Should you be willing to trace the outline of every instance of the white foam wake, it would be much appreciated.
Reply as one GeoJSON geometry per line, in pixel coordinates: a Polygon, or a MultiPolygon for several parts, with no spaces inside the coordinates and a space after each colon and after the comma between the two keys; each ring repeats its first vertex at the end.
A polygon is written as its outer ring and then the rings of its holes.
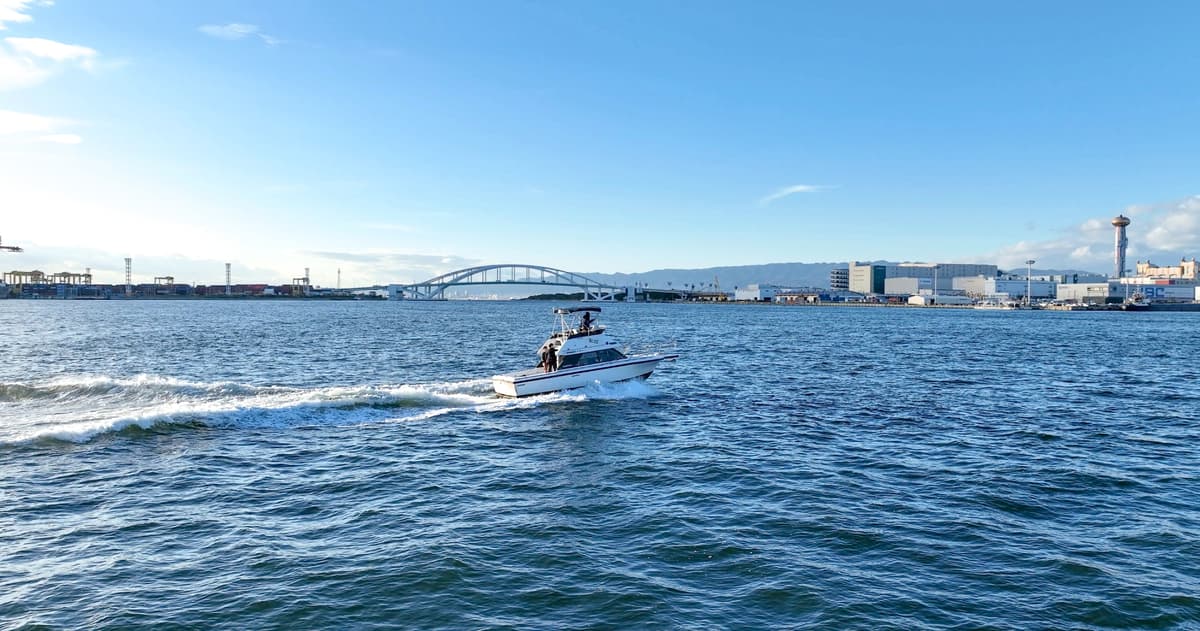
{"type": "Polygon", "coordinates": [[[487,413],[590,400],[644,399],[659,393],[641,381],[612,384],[595,384],[578,390],[513,400],[495,397],[488,379],[436,383],[304,388],[284,386],[259,386],[226,382],[196,382],[155,375],[140,375],[128,378],[84,375],[60,377],[41,383],[0,383],[0,401],[9,404],[0,408],[0,445],[46,440],[85,442],[99,435],[138,427],[146,430],[159,425],[200,425],[210,427],[266,428],[291,428],[315,425],[358,425],[381,422],[412,422],[458,412],[487,413]]]}

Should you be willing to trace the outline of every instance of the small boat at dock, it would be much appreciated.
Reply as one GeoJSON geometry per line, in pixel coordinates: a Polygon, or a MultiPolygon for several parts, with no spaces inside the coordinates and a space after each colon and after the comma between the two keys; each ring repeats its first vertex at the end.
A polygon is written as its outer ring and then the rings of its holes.
{"type": "Polygon", "coordinates": [[[601,308],[589,306],[565,309],[555,309],[554,313],[558,318],[558,325],[537,351],[541,362],[535,368],[492,376],[494,391],[501,396],[520,397],[583,387],[596,383],[608,383],[648,378],[660,362],[677,360],[678,354],[627,355],[619,349],[620,343],[608,334],[605,327],[595,323],[593,315],[601,313],[601,308]]]}
{"type": "Polygon", "coordinates": [[[1151,309],[1151,306],[1142,293],[1139,292],[1134,294],[1123,302],[1121,309],[1125,311],[1147,311],[1151,309]]]}

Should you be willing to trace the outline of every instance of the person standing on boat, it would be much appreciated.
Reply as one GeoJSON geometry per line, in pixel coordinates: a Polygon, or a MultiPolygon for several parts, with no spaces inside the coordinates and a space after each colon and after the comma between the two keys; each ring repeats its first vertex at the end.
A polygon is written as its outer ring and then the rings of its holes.
{"type": "Polygon", "coordinates": [[[590,313],[585,311],[581,323],[581,331],[586,332],[590,331],[592,320],[590,313]]]}
{"type": "Polygon", "coordinates": [[[545,365],[545,372],[550,372],[555,370],[556,357],[555,348],[552,346],[548,346],[546,352],[546,356],[544,361],[545,365]]]}

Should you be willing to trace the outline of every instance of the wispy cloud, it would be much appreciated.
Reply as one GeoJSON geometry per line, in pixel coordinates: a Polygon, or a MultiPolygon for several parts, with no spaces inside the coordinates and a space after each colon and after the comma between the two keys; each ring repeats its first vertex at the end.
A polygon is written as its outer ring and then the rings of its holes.
{"type": "Polygon", "coordinates": [[[360,224],[359,225],[365,229],[400,232],[412,232],[416,230],[412,225],[382,222],[369,222],[360,224]]]}
{"type": "Polygon", "coordinates": [[[5,110],[0,110],[0,138],[6,138],[14,139],[20,142],[45,142],[61,144],[78,144],[82,142],[82,138],[78,135],[69,133],[63,133],[61,129],[78,124],[72,120],[13,111],[5,110]]]}
{"type": "Polygon", "coordinates": [[[453,255],[423,254],[391,251],[341,252],[331,251],[306,251],[299,254],[338,262],[344,266],[349,274],[365,278],[384,279],[388,282],[419,282],[453,270],[469,267],[479,264],[480,260],[453,255]]]}
{"type": "Polygon", "coordinates": [[[97,55],[97,51],[88,47],[64,43],[42,38],[25,38],[9,37],[4,39],[11,48],[19,54],[52,60],[58,62],[77,61],[86,67],[97,55]]]}
{"type": "Polygon", "coordinates": [[[257,25],[237,23],[230,23],[223,25],[203,25],[197,28],[199,31],[214,38],[233,40],[242,39],[258,32],[259,28],[257,25]]]}
{"type": "Polygon", "coordinates": [[[63,125],[66,121],[51,117],[5,110],[0,110],[0,135],[7,135],[31,133],[46,133],[51,132],[63,125]]]}
{"type": "Polygon", "coordinates": [[[831,187],[821,185],[801,184],[797,184],[781,188],[759,200],[759,204],[764,206],[778,200],[795,194],[808,193],[814,193],[831,187]]]}
{"type": "Polygon", "coordinates": [[[91,71],[99,52],[89,47],[64,43],[42,38],[29,38],[7,37],[0,46],[0,90],[10,90],[35,85],[66,68],[74,66],[91,71]]]}
{"type": "MultiPolygon", "coordinates": [[[[37,37],[5,37],[0,42],[0,91],[19,89],[35,85],[68,68],[74,67],[93,72],[99,54],[94,48],[37,37]]],[[[0,136],[14,137],[19,141],[44,142],[72,145],[82,143],[82,138],[78,134],[62,133],[61,128],[76,124],[75,121],[53,117],[0,109],[0,136]]],[[[28,9],[35,6],[53,6],[53,0],[0,0],[0,30],[6,30],[6,23],[24,23],[33,21],[28,9]]]]}
{"type": "Polygon", "coordinates": [[[48,6],[53,4],[52,0],[0,0],[0,30],[7,30],[6,23],[24,23],[32,21],[32,17],[28,12],[29,8],[40,5],[43,6],[48,6]]]}
{"type": "Polygon", "coordinates": [[[211,37],[228,40],[238,40],[253,36],[258,38],[269,46],[276,46],[283,43],[282,39],[261,32],[259,26],[253,24],[235,23],[220,25],[201,25],[197,30],[211,37]]]}
{"type": "Polygon", "coordinates": [[[39,136],[38,141],[60,144],[74,145],[82,143],[82,137],[76,134],[49,134],[51,135],[39,136]]]}

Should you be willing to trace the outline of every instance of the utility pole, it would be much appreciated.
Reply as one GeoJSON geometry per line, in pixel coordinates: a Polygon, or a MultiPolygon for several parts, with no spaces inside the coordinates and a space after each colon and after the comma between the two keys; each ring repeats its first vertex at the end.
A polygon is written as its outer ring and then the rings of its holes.
{"type": "Polygon", "coordinates": [[[1031,284],[1032,266],[1036,261],[1032,259],[1028,259],[1026,262],[1027,266],[1027,290],[1025,300],[1027,306],[1031,306],[1031,284]]]}

